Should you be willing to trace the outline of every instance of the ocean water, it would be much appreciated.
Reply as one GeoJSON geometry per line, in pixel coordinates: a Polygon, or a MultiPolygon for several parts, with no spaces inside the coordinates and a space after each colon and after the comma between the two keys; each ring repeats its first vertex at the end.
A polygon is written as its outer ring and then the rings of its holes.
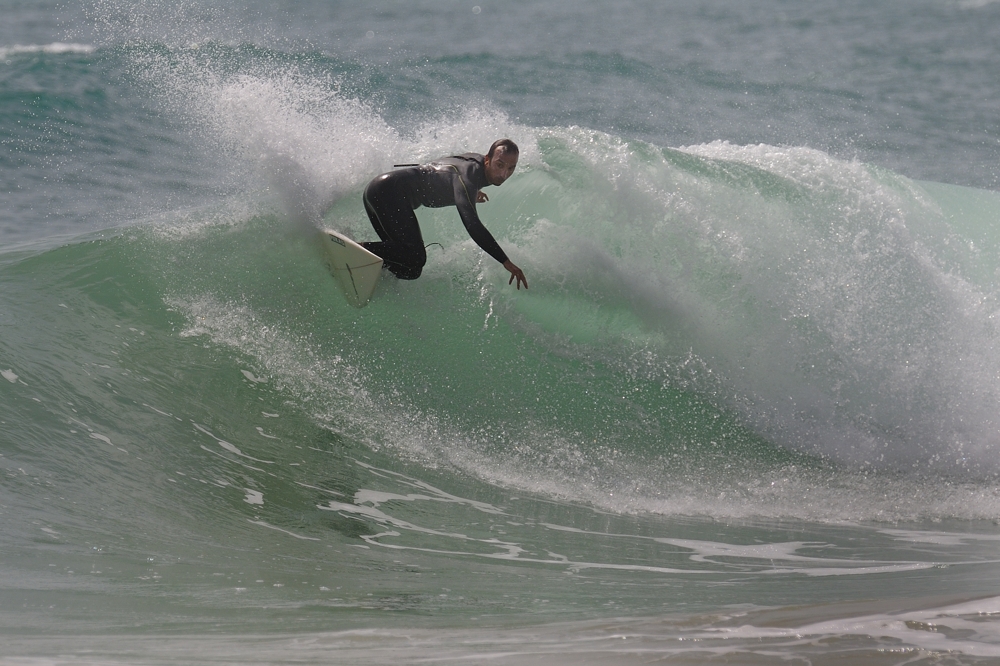
{"type": "Polygon", "coordinates": [[[71,3],[0,0],[0,664],[1000,664],[1000,169],[1000,3],[983,0],[869,2],[434,1],[352,3],[105,0],[71,3]],[[503,135],[522,146],[520,168],[479,213],[531,284],[519,292],[466,235],[454,209],[419,210],[430,261],[419,281],[383,280],[368,308],[350,308],[321,261],[316,220],[361,240],[375,239],[359,197],[366,181],[393,165],[486,148],[503,135]]]}

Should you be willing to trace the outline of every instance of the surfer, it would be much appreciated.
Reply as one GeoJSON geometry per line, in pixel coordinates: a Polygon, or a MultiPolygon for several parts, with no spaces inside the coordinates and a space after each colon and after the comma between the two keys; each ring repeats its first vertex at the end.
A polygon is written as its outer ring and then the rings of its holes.
{"type": "Polygon", "coordinates": [[[415,279],[420,276],[427,257],[420,228],[414,211],[421,206],[432,208],[456,206],[462,221],[472,239],[488,254],[503,265],[511,273],[509,282],[528,287],[523,271],[512,263],[478,216],[476,204],[490,200],[481,189],[488,185],[499,186],[509,178],[518,163],[519,149],[511,139],[501,139],[493,143],[486,155],[472,153],[442,158],[424,165],[411,165],[378,176],[369,183],[363,195],[364,206],[380,241],[360,243],[364,247],[384,260],[386,268],[400,279],[415,279]]]}

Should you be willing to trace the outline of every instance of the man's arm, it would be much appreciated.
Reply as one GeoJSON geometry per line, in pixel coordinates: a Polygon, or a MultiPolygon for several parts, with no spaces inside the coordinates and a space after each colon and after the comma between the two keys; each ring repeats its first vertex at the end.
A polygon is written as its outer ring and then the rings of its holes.
{"type": "Polygon", "coordinates": [[[454,179],[454,188],[455,204],[464,225],[471,238],[486,252],[497,261],[503,264],[509,261],[507,256],[492,235],[481,221],[478,215],[472,191],[480,192],[471,185],[467,184],[456,168],[454,179]]]}
{"type": "Polygon", "coordinates": [[[459,169],[455,168],[453,181],[455,204],[463,223],[469,234],[478,245],[500,263],[510,272],[511,276],[508,284],[516,284],[518,291],[523,283],[526,290],[528,285],[522,270],[510,261],[505,253],[479,218],[475,203],[488,201],[488,197],[480,190],[466,181],[459,169]]]}

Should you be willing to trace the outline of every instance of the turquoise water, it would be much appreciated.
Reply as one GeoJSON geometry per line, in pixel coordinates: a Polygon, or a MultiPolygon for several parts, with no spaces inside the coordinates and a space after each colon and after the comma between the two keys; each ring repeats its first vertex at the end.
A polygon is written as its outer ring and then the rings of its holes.
{"type": "Polygon", "coordinates": [[[385,5],[99,2],[77,9],[5,2],[0,38],[0,168],[6,205],[0,210],[0,548],[0,663],[771,663],[995,663],[1000,650],[996,627],[1000,489],[997,483],[997,235],[994,3],[926,3],[903,8],[758,2],[744,6],[631,4],[385,5]],[[366,180],[395,164],[485,147],[506,135],[523,147],[518,172],[479,211],[532,287],[519,292],[466,235],[453,209],[419,212],[430,260],[420,281],[383,280],[368,308],[350,308],[322,264],[312,218],[362,240],[373,237],[359,198],[366,180]]]}

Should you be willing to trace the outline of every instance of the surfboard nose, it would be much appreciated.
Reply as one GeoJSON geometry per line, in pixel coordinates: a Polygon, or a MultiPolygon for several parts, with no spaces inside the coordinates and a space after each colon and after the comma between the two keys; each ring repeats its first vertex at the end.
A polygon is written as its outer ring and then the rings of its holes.
{"type": "Polygon", "coordinates": [[[369,301],[380,279],[383,260],[354,241],[338,232],[324,229],[321,235],[327,261],[328,269],[341,287],[349,303],[358,308],[364,307],[369,301]]]}

